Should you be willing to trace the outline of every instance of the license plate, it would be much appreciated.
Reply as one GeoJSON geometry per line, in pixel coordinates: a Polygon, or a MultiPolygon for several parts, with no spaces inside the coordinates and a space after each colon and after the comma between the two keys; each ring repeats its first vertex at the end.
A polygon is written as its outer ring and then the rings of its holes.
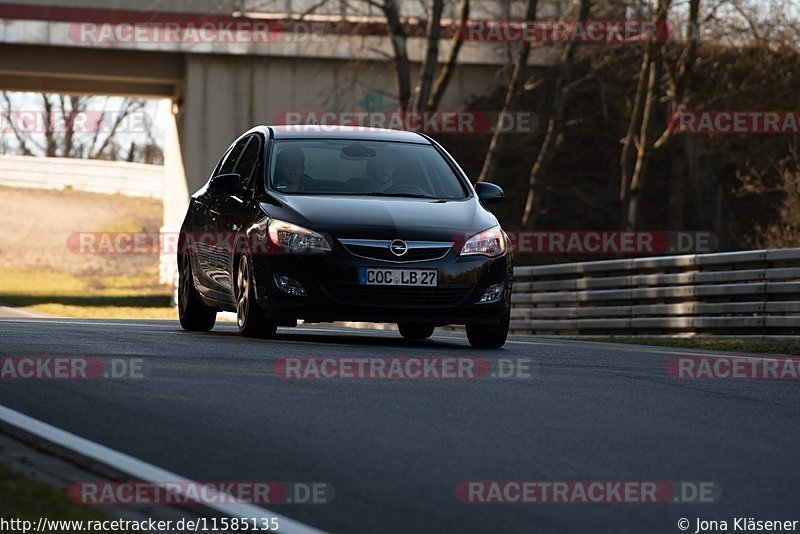
{"type": "Polygon", "coordinates": [[[410,286],[435,287],[438,285],[438,270],[434,269],[390,269],[359,267],[359,285],[410,286]]]}

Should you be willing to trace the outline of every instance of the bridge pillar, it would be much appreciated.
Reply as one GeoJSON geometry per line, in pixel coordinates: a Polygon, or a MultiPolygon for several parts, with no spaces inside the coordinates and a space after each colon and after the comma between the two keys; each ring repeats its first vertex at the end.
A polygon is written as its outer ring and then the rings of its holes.
{"type": "Polygon", "coordinates": [[[163,242],[167,244],[162,251],[160,261],[160,280],[162,284],[174,285],[177,271],[177,265],[175,253],[176,238],[173,234],[179,230],[188,207],[189,191],[187,185],[183,151],[180,138],[179,118],[179,106],[178,102],[173,102],[172,107],[166,118],[164,132],[164,141],[163,222],[161,233],[167,237],[163,242]]]}

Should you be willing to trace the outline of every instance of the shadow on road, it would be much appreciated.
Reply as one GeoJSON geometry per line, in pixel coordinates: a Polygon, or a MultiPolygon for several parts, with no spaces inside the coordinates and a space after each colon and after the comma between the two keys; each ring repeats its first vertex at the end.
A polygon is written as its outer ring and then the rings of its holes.
{"type": "Polygon", "coordinates": [[[401,337],[396,331],[362,330],[363,333],[343,333],[339,331],[323,332],[310,332],[303,330],[294,330],[290,328],[281,328],[274,339],[242,338],[232,327],[223,330],[216,327],[213,331],[207,334],[199,334],[186,332],[186,335],[199,335],[236,338],[247,343],[258,343],[267,345],[276,342],[307,343],[312,344],[366,346],[421,349],[428,350],[435,348],[443,348],[461,350],[472,352],[476,350],[467,344],[466,336],[464,336],[463,341],[454,335],[452,339],[446,341],[441,338],[421,341],[407,340],[401,337]]]}

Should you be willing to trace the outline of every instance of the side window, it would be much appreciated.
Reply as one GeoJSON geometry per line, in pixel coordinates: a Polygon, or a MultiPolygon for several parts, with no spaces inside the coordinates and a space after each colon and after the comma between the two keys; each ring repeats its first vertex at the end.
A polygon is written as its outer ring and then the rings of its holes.
{"type": "Polygon", "coordinates": [[[227,174],[232,173],[239,158],[249,139],[250,138],[244,138],[233,147],[225,158],[216,175],[227,174]]]}
{"type": "Polygon", "coordinates": [[[243,153],[236,168],[236,172],[242,176],[242,186],[249,191],[253,188],[257,171],[259,167],[260,145],[261,147],[260,139],[256,136],[252,136],[249,143],[243,153]]]}

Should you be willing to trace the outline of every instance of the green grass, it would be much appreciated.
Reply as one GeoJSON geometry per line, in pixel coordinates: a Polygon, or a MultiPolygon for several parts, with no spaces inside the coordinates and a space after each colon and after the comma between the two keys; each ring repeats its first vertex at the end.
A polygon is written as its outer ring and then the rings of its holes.
{"type": "Polygon", "coordinates": [[[711,351],[728,351],[759,354],[790,355],[800,355],[800,340],[785,339],[787,340],[774,339],[766,340],[730,338],[620,338],[594,338],[589,341],[670,347],[699,349],[711,351]]]}
{"type": "Polygon", "coordinates": [[[95,276],[78,278],[72,274],[10,269],[0,269],[0,303],[36,312],[64,317],[87,318],[176,319],[176,314],[170,303],[170,288],[152,283],[157,279],[157,273],[148,271],[135,276],[123,277],[109,277],[95,276]]]}
{"type": "Polygon", "coordinates": [[[0,464],[0,517],[7,519],[12,518],[31,521],[35,524],[41,518],[60,520],[96,520],[100,521],[112,519],[99,511],[74,503],[63,493],[43,483],[31,480],[9,469],[6,465],[0,464]]]}

